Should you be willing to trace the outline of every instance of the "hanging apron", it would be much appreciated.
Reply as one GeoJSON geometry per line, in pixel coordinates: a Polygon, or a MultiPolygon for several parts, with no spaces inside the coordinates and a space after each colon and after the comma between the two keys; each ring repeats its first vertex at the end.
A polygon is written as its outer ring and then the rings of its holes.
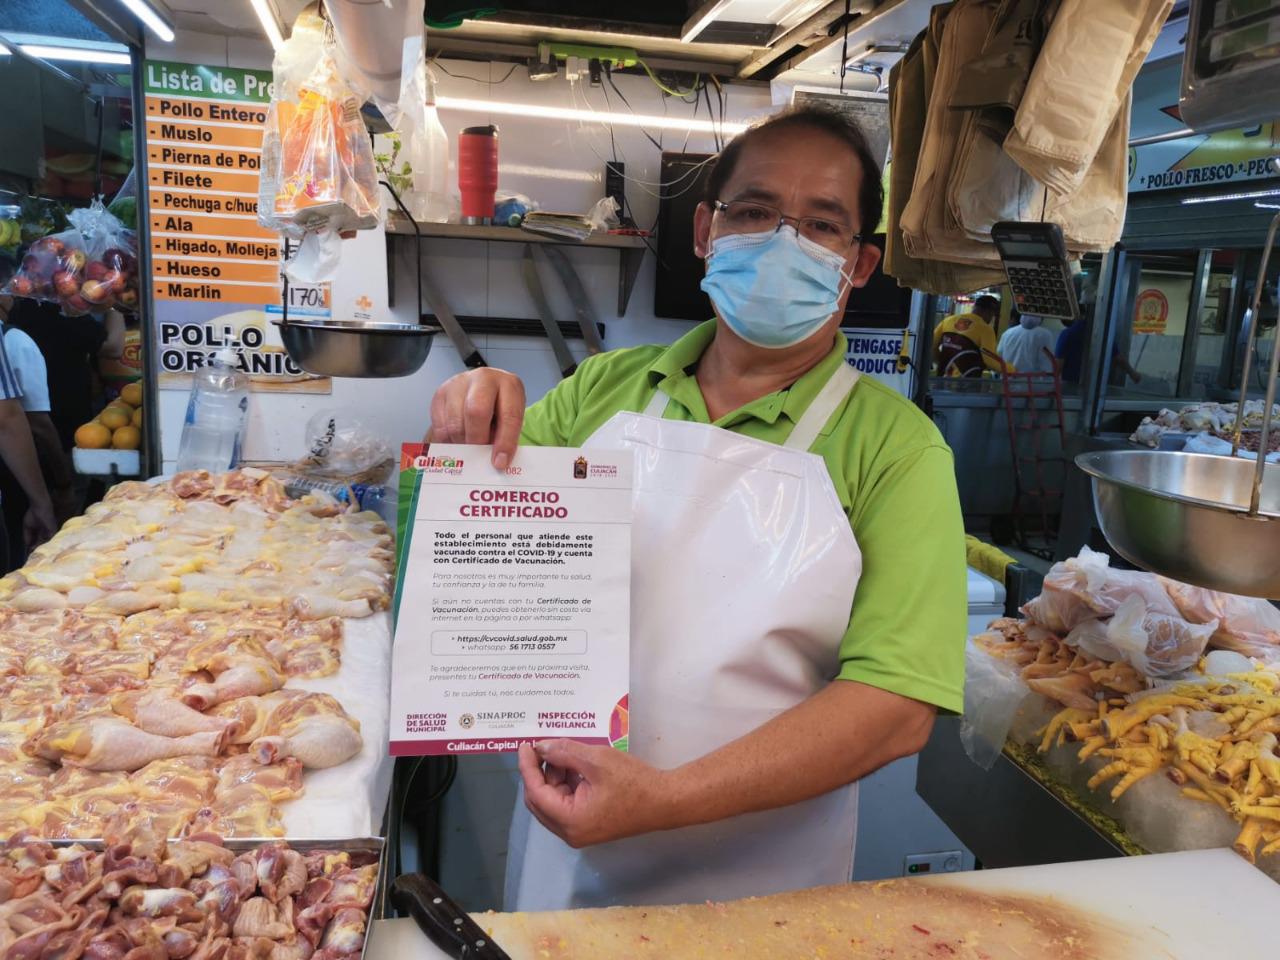
{"type": "MultiPolygon", "coordinates": [[[[861,555],[822,458],[807,452],[859,376],[843,362],[793,429],[785,448],[708,425],[659,419],[669,398],[659,391],[643,414],[619,412],[589,438],[585,447],[636,450],[632,544],[630,753],[659,768],[669,769],[697,759],[752,731],[822,689],[838,673],[838,647],[847,626],[861,569],[861,555]]],[[[856,783],[790,806],[574,850],[534,820],[519,796],[510,834],[504,908],[524,911],[619,905],[649,905],[740,898],[850,880],[857,813],[856,783]]]]}

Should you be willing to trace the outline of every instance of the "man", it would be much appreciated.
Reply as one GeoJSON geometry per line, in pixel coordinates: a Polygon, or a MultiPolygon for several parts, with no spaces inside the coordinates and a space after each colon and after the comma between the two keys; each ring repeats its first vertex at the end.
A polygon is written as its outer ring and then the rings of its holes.
{"type": "Polygon", "coordinates": [[[431,404],[431,441],[493,443],[493,464],[505,470],[522,443],[638,449],[632,555],[631,754],[557,739],[519,748],[526,814],[518,808],[509,848],[506,908],[523,910],[738,897],[850,880],[856,819],[856,780],[925,744],[937,709],[961,709],[966,605],[963,534],[951,453],[930,421],[903,397],[852,370],[838,326],[851,291],[865,284],[881,255],[862,235],[878,221],[883,200],[879,172],[859,128],[837,113],[808,107],[781,113],[735,138],[718,158],[695,218],[695,251],[707,261],[704,281],[717,315],[670,345],[617,350],[590,358],[526,413],[520,379],[494,368],[461,373],[439,388],[431,404]]]}
{"type": "MultiPolygon", "coordinates": [[[[1061,365],[1061,375],[1064,382],[1081,383],[1084,353],[1087,343],[1088,325],[1084,319],[1074,320],[1064,320],[1064,328],[1058,337],[1055,348],[1055,354],[1061,365]]],[[[1141,382],[1141,375],[1122,354],[1117,346],[1113,342],[1112,351],[1112,366],[1119,371],[1121,377],[1128,377],[1136,384],[1141,382]]]]}
{"type": "Polygon", "coordinates": [[[999,341],[997,353],[1015,372],[1052,374],[1053,369],[1052,358],[1055,345],[1054,335],[1042,326],[1042,318],[1023,314],[1018,318],[1018,322],[1005,331],[999,341]]]}
{"type": "Polygon", "coordinates": [[[123,354],[126,329],[123,315],[111,308],[100,318],[93,315],[65,316],[57,304],[21,299],[15,303],[9,322],[12,326],[25,332],[34,340],[45,359],[51,403],[51,418],[56,426],[65,451],[73,448],[75,430],[91,419],[101,409],[100,389],[95,389],[97,360],[101,358],[118,358],[123,354]]]}
{"type": "MultiPolygon", "coordinates": [[[[0,329],[3,333],[3,344],[21,396],[20,401],[31,431],[39,463],[55,508],[55,518],[59,524],[74,513],[73,469],[50,415],[50,402],[45,361],[34,341],[21,330],[7,326],[8,315],[13,305],[13,298],[0,295],[0,329]]],[[[0,473],[0,502],[9,536],[9,552],[7,570],[15,569],[25,563],[26,551],[21,544],[21,532],[28,505],[27,496],[11,471],[5,468],[0,473]]]]}
{"type": "MultiPolygon", "coordinates": [[[[27,497],[29,505],[22,520],[23,544],[28,551],[53,536],[58,527],[49,493],[42,475],[30,426],[21,403],[22,391],[0,339],[0,459],[13,475],[27,497]]],[[[2,297],[0,301],[0,311],[6,315],[14,302],[12,297],[2,297]]],[[[5,559],[8,554],[7,543],[2,545],[5,559]]]]}
{"type": "Polygon", "coordinates": [[[995,328],[1000,312],[1000,301],[992,295],[982,295],[975,301],[971,312],[950,315],[938,324],[933,333],[933,356],[939,376],[980,377],[984,368],[999,370],[999,364],[984,352],[997,353],[995,328]]]}

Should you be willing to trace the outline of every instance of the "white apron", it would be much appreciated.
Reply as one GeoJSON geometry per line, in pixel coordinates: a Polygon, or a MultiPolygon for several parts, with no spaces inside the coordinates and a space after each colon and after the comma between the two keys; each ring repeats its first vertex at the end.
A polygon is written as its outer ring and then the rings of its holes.
{"type": "MultiPolygon", "coordinates": [[[[630,752],[658,768],[676,768],[754,730],[824,687],[838,671],[838,645],[847,628],[862,557],[822,458],[806,452],[856,381],[858,373],[842,363],[796,426],[784,447],[707,425],[658,419],[669,398],[660,391],[643,414],[617,413],[588,440],[587,447],[636,450],[631,617],[630,752]]],[[[510,834],[504,908],[520,911],[732,899],[851,880],[857,808],[856,783],[805,802],[698,826],[655,833],[575,850],[532,819],[519,796],[510,834]]]]}

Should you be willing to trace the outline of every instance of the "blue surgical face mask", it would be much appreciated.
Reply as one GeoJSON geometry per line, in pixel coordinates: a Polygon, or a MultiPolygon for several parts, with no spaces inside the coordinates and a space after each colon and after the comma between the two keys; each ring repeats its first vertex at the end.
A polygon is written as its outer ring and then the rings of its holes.
{"type": "Polygon", "coordinates": [[[828,321],[837,308],[843,279],[851,279],[843,272],[844,256],[798,235],[790,225],[784,225],[773,233],[724,235],[713,241],[701,287],[711,298],[721,318],[736,335],[752,345],[773,349],[789,348],[813,335],[828,321]]]}

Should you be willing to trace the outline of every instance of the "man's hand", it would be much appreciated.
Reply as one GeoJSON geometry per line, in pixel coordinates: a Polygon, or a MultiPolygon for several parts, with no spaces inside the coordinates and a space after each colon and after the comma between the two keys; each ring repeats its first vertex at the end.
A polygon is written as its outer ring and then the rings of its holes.
{"type": "Polygon", "coordinates": [[[458,374],[446,381],[436,392],[431,403],[431,426],[427,436],[427,443],[493,444],[492,464],[501,471],[509,465],[517,447],[525,409],[525,391],[521,380],[514,374],[500,369],[484,367],[458,374]]]}
{"type": "Polygon", "coordinates": [[[53,537],[58,529],[58,524],[50,504],[31,505],[24,516],[23,525],[24,543],[29,552],[53,537]]]}
{"type": "Polygon", "coordinates": [[[609,747],[591,745],[560,739],[522,745],[519,750],[519,767],[524,786],[526,806],[540,823],[574,849],[679,825],[670,820],[671,799],[667,771],[661,771],[632,756],[609,747]]]}

